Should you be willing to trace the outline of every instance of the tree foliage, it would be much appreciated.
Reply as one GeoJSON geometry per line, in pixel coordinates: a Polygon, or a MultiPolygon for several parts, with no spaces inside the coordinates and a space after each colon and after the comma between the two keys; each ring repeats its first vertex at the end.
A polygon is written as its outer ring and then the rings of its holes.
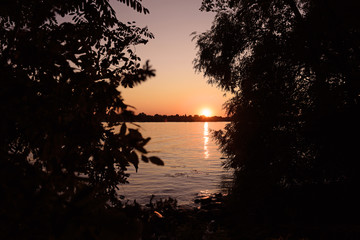
{"type": "Polygon", "coordinates": [[[217,12],[211,29],[197,36],[198,55],[194,62],[196,70],[204,72],[210,83],[230,92],[235,96],[225,106],[233,120],[224,131],[217,132],[216,137],[223,151],[229,158],[224,165],[236,170],[237,186],[242,192],[242,197],[253,194],[251,201],[261,204],[265,195],[274,188],[285,189],[317,184],[358,184],[359,154],[357,148],[360,129],[359,125],[360,67],[360,29],[358,13],[359,2],[350,0],[341,1],[303,0],[203,0],[202,10],[217,12]]]}
{"type": "MultiPolygon", "coordinates": [[[[137,170],[140,156],[145,160],[147,153],[144,147],[150,139],[144,139],[137,129],[129,128],[124,123],[132,113],[120,95],[119,87],[134,87],[155,74],[148,62],[142,67],[133,46],[145,43],[154,36],[145,28],[139,28],[134,23],[124,24],[118,20],[108,0],[85,1],[40,1],[36,0],[22,1],[13,1],[5,0],[0,2],[0,73],[1,77],[0,104],[0,160],[1,230],[2,234],[22,233],[29,231],[46,234],[50,227],[56,225],[56,216],[65,215],[76,206],[86,206],[94,211],[100,207],[113,206],[119,203],[117,184],[126,183],[129,175],[124,172],[131,163],[137,170]]],[[[140,12],[149,13],[138,1],[120,1],[140,12]]],[[[161,165],[162,161],[156,158],[153,163],[161,165]]]]}

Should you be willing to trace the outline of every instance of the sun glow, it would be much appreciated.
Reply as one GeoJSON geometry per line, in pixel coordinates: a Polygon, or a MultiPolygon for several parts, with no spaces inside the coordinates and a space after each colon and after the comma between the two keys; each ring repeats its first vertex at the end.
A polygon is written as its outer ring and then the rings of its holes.
{"type": "Polygon", "coordinates": [[[201,110],[201,115],[203,115],[207,117],[210,117],[212,114],[211,110],[207,108],[205,108],[201,110]]]}

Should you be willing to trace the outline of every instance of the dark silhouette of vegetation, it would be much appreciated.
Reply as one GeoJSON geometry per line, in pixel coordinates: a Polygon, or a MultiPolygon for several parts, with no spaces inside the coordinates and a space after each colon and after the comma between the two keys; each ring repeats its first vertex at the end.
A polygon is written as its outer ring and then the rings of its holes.
{"type": "MultiPolygon", "coordinates": [[[[0,239],[109,239],[128,234],[137,234],[132,229],[136,224],[136,217],[123,210],[117,190],[118,184],[126,183],[128,175],[125,171],[131,165],[138,169],[140,156],[143,161],[163,165],[162,161],[156,157],[148,157],[144,147],[150,139],[144,139],[136,129],[128,128],[125,123],[132,113],[121,97],[118,86],[132,87],[155,75],[148,63],[141,67],[139,58],[135,53],[132,46],[145,43],[154,36],[145,28],[139,28],[134,23],[124,24],[117,19],[115,13],[108,0],[90,1],[40,1],[36,0],[20,1],[2,0],[0,4],[0,71],[1,79],[0,102],[0,239]],[[114,126],[121,126],[116,131],[114,126]]],[[[139,12],[150,13],[140,2],[133,1],[120,1],[139,12]]],[[[123,239],[133,239],[129,236],[123,239]]]]}
{"type": "Polygon", "coordinates": [[[232,120],[228,117],[215,116],[209,117],[202,115],[201,116],[197,115],[191,116],[193,115],[177,115],[179,114],[173,115],[161,115],[157,114],[153,115],[148,115],[144,113],[140,113],[140,114],[134,116],[131,120],[134,122],[205,122],[224,121],[228,121],[232,120]]]}
{"type": "Polygon", "coordinates": [[[360,158],[358,149],[360,129],[360,39],[359,2],[352,0],[339,1],[333,0],[203,0],[202,10],[215,12],[216,16],[211,29],[197,36],[198,55],[194,62],[196,70],[204,72],[210,83],[234,94],[233,98],[227,102],[226,108],[233,121],[224,130],[217,132],[215,136],[221,147],[222,152],[227,155],[226,167],[235,169],[235,178],[232,209],[235,234],[243,234],[245,238],[264,238],[265,234],[276,235],[279,227],[283,226],[282,232],[295,233],[297,227],[301,233],[298,237],[307,237],[313,239],[344,239],[350,231],[348,227],[336,236],[338,228],[328,227],[344,224],[359,224],[360,207],[358,194],[360,158]]]}

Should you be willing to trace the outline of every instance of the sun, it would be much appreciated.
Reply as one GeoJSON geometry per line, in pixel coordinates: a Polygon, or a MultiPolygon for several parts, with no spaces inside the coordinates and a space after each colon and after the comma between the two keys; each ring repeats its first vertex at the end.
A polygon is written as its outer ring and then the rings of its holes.
{"type": "Polygon", "coordinates": [[[201,115],[204,115],[206,117],[210,117],[212,114],[211,110],[207,108],[205,108],[201,110],[201,115]]]}

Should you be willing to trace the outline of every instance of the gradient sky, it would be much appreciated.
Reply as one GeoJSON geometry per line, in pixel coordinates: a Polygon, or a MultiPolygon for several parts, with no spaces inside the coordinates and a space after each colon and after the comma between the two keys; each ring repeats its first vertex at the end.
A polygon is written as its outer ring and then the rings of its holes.
{"type": "Polygon", "coordinates": [[[120,89],[126,104],[136,107],[135,113],[143,112],[147,114],[164,114],[171,115],[176,114],[185,115],[183,114],[191,115],[200,114],[203,108],[207,108],[211,109],[213,115],[221,116],[225,116],[222,106],[229,96],[224,97],[224,92],[216,87],[208,84],[202,73],[195,73],[192,62],[196,55],[195,42],[192,41],[193,36],[189,35],[193,32],[201,33],[210,28],[214,14],[199,11],[202,0],[143,0],[142,4],[150,10],[150,14],[140,14],[125,5],[115,1],[112,2],[120,20],[125,21],[135,21],[138,27],[148,26],[150,31],[155,35],[155,39],[151,39],[146,45],[135,47],[136,52],[143,61],[150,60],[150,63],[156,71],[156,77],[150,79],[146,82],[132,89],[124,88],[120,89]]]}

